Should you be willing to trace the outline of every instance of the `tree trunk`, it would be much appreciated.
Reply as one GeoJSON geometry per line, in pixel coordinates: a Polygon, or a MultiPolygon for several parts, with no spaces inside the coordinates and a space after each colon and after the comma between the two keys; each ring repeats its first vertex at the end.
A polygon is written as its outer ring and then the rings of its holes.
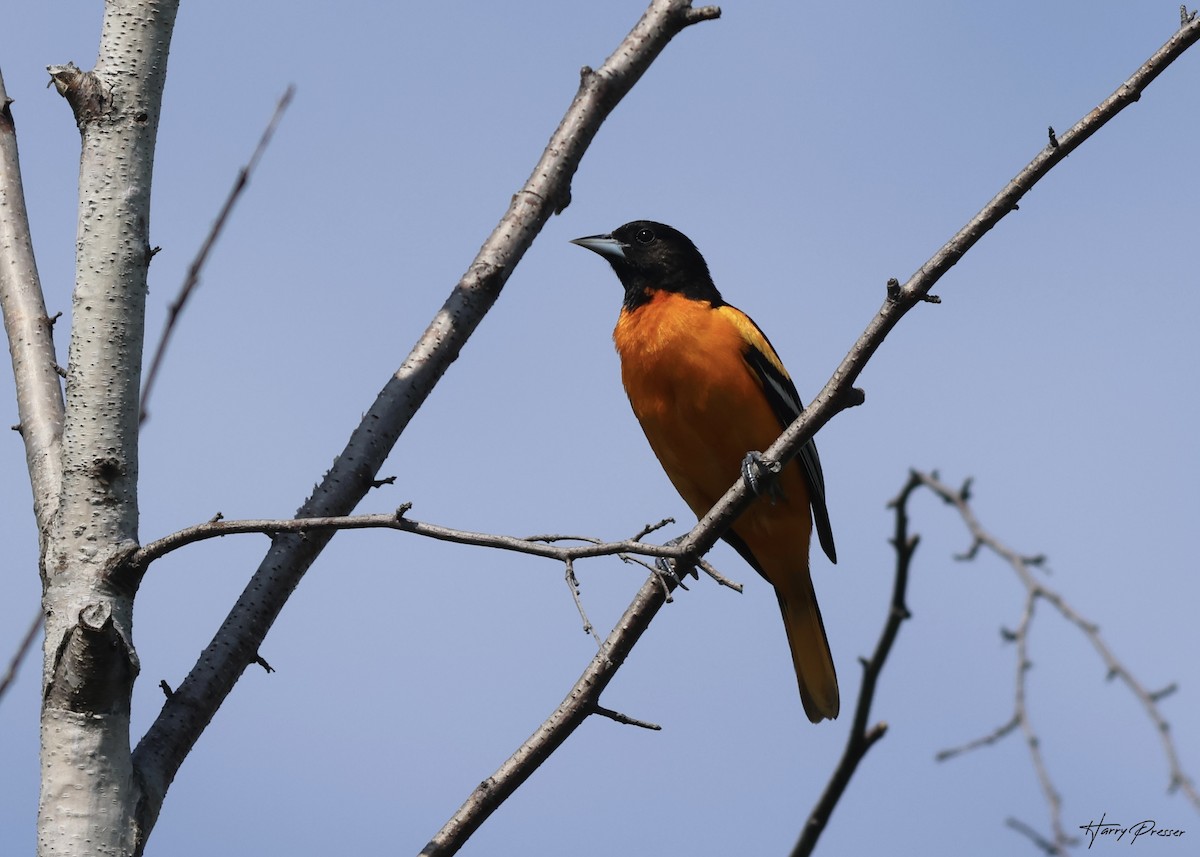
{"type": "Polygon", "coordinates": [[[42,561],[46,631],[43,674],[42,779],[38,824],[39,854],[133,854],[144,839],[136,821],[141,789],[134,775],[129,744],[130,700],[138,663],[132,640],[133,599],[139,581],[127,562],[137,544],[138,414],[147,270],[152,253],[148,238],[153,157],[169,48],[178,3],[149,0],[110,0],[106,3],[99,54],[94,72],[83,72],[71,65],[50,68],[55,85],[72,106],[82,138],[76,271],[62,444],[62,483],[57,512],[51,522],[42,561]]]}

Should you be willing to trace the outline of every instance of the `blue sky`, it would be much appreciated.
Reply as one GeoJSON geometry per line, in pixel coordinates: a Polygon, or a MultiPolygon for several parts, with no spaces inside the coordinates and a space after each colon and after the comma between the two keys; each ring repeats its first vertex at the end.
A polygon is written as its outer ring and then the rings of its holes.
{"type": "MultiPolygon", "coordinates": [[[[1133,72],[1178,26],[1178,4],[1023,0],[1005,4],[724,3],[724,16],[678,36],[600,132],[574,181],[572,206],[548,224],[480,328],[407,431],[383,471],[398,481],[366,498],[359,511],[388,511],[409,500],[416,519],[513,535],[560,531],[619,539],[664,516],[690,517],[653,458],[624,399],[610,337],[621,294],[611,271],[567,240],[644,216],[676,225],[699,245],[721,290],[765,328],[806,398],[821,386],[879,306],[888,277],[906,278],[1045,144],[1047,125],[1065,130],[1133,72]]],[[[173,45],[156,168],[149,329],[155,337],[194,253],[284,87],[294,82],[298,95],[207,269],[161,375],[142,444],[142,541],[212,517],[290,517],[438,308],[525,178],[576,90],[579,66],[600,64],[643,10],[640,0],[506,4],[230,3],[183,4],[173,45]]],[[[893,570],[888,503],[913,465],[974,482],[982,521],[1017,550],[1048,555],[1052,580],[1147,686],[1180,685],[1163,706],[1187,770],[1200,777],[1196,521],[1196,265],[1200,54],[1191,53],[1030,193],[936,288],[944,303],[910,313],[860,378],[867,404],[836,418],[819,436],[840,565],[814,557],[814,576],[847,702],[885,614],[893,570]]],[[[277,673],[249,670],[181,770],[150,843],[149,854],[415,852],[555,706],[594,653],[555,563],[383,533],[341,534],[304,580],[261,651],[277,673]]],[[[609,706],[665,726],[661,734],[590,720],[476,835],[463,853],[785,854],[841,751],[850,717],[814,728],[803,718],[772,591],[723,546],[710,557],[748,589],[740,596],[702,581],[664,610],[604,698],[609,706]]],[[[988,732],[1011,715],[1015,657],[998,632],[1019,622],[1023,591],[999,561],[954,562],[969,538],[947,508],[927,494],[913,504],[913,526],[923,537],[908,597],[911,610],[875,700],[891,732],[867,757],[824,836],[820,853],[913,852],[1036,853],[1002,823],[1011,815],[1045,831],[1046,809],[1019,739],[940,765],[933,754],[988,732]]],[[[1030,707],[1071,830],[1100,816],[1194,828],[1195,809],[1166,791],[1167,769],[1152,727],[1078,633],[1043,606],[1031,637],[1030,707]]],[[[100,9],[29,3],[0,34],[0,59],[17,123],[36,250],[50,311],[70,310],[79,140],[67,107],[45,84],[48,63],[93,64],[100,9]]],[[[247,535],[203,544],[156,564],[139,595],[135,635],[143,670],[134,696],[134,741],[159,710],[158,682],[179,683],[260,560],[267,540],[247,535]]],[[[0,705],[0,853],[28,853],[35,843],[38,657],[0,705]]],[[[1,450],[5,595],[0,609],[0,659],[7,660],[37,603],[36,546],[22,449],[15,433],[1,450]]],[[[606,632],[643,580],[638,569],[599,559],[577,569],[591,619],[606,632]]]]}

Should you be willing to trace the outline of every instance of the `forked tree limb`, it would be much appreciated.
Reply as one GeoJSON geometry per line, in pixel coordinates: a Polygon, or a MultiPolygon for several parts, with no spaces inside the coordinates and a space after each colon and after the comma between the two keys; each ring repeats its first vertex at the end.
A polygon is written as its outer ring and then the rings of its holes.
{"type": "MultiPolygon", "coordinates": [[[[636,555],[665,559],[680,559],[683,555],[682,549],[670,544],[660,545],[642,541],[648,527],[632,538],[613,542],[587,537],[559,535],[543,535],[520,537],[468,531],[419,521],[406,517],[411,504],[405,504],[391,514],[371,514],[306,518],[226,520],[218,516],[207,522],[189,527],[156,540],[142,547],[131,556],[127,567],[139,576],[155,561],[170,553],[201,541],[239,534],[263,534],[275,537],[285,533],[304,534],[326,531],[372,529],[390,529],[458,544],[516,552],[568,563],[587,558],[636,555]],[[582,542],[582,544],[562,544],[562,542],[582,542]]],[[[719,583],[740,592],[741,585],[728,580],[709,566],[705,571],[719,583]]]]}
{"type": "Polygon", "coordinates": [[[142,793],[129,750],[131,698],[139,663],[132,641],[134,591],[110,586],[109,577],[137,545],[139,520],[137,411],[149,263],[153,164],[177,0],[104,0],[96,65],[88,71],[69,63],[48,67],[51,83],[70,106],[80,135],[75,269],[65,386],[58,503],[45,534],[41,562],[44,614],[41,725],[42,745],[37,830],[38,854],[69,854],[82,848],[96,854],[134,854],[140,850],[137,820],[142,793]]]}
{"type": "MultiPolygon", "coordinates": [[[[603,121],[675,35],[692,24],[720,15],[715,7],[694,8],[684,0],[653,0],[637,24],[598,70],[584,69],[578,92],[527,181],[513,196],[510,206],[419,341],[369,409],[334,464],[298,512],[297,517],[348,515],[371,487],[379,469],[407,425],[497,299],[504,284],[549,217],[568,206],[572,176],[603,121]]],[[[134,751],[134,765],[147,794],[140,823],[144,838],[154,825],[166,793],[184,759],[248,665],[254,662],[258,648],[286,601],[334,531],[278,536],[244,591],[189,674],[171,696],[134,751]]]]}
{"type": "MultiPolygon", "coordinates": [[[[1056,165],[1127,106],[1135,102],[1150,83],[1200,37],[1200,17],[1186,17],[1179,30],[1107,98],[1061,136],[1057,135],[978,213],[904,283],[889,281],[884,303],[815,399],[764,453],[766,461],[787,463],[837,412],[862,402],[863,394],[852,386],[883,340],[909,310],[921,303],[939,301],[929,292],[941,277],[1003,217],[1016,208],[1020,199],[1056,165]]],[[[599,703],[600,694],[669,596],[674,584],[653,575],[647,579],[595,657],[555,711],[495,773],[480,784],[422,852],[422,857],[454,854],[467,838],[571,733],[599,703]]],[[[753,500],[750,489],[739,479],[689,533],[675,543],[685,552],[677,567],[681,574],[691,561],[707,552],[753,500]]]]}
{"type": "MultiPolygon", "coordinates": [[[[1044,557],[1023,555],[1006,545],[982,526],[970,504],[969,482],[959,489],[950,487],[933,474],[917,472],[915,476],[920,482],[957,511],[971,536],[971,547],[959,558],[972,559],[982,550],[990,551],[1009,565],[1026,591],[1021,617],[1016,629],[1006,631],[1006,636],[1015,646],[1015,686],[1013,715],[1005,723],[980,738],[937,753],[937,760],[942,761],[994,743],[1019,729],[1023,736],[1042,792],[1047,804],[1051,834],[1043,838],[1062,854],[1075,841],[1062,825],[1060,797],[1041,749],[1042,743],[1029,714],[1027,676],[1032,660],[1029,654],[1029,633],[1039,600],[1052,605],[1060,615],[1082,633],[1099,656],[1109,679],[1116,679],[1125,685],[1139,702],[1159,739],[1168,768],[1168,791],[1181,791],[1193,807],[1200,811],[1200,793],[1184,769],[1168,722],[1158,703],[1175,690],[1175,684],[1154,692],[1140,682],[1124,662],[1118,659],[1099,631],[1099,626],[1082,615],[1057,591],[1048,586],[1033,570],[1044,562],[1044,557]]],[[[1015,828],[1024,832],[1031,829],[1021,821],[1015,828]]]]}

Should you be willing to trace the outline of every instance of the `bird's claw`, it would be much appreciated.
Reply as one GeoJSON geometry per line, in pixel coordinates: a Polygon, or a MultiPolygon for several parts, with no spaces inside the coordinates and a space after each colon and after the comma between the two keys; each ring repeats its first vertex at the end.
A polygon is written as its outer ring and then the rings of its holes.
{"type": "MultiPolygon", "coordinates": [[[[654,566],[656,570],[661,576],[670,581],[683,590],[688,591],[688,588],[674,571],[674,560],[667,557],[659,557],[655,559],[654,566]]],[[[665,546],[675,546],[683,540],[684,536],[678,536],[666,542],[665,546]]],[[[698,579],[698,574],[694,567],[690,573],[698,579]]]]}
{"type": "Polygon", "coordinates": [[[766,458],[760,453],[756,451],[748,452],[742,462],[741,467],[742,477],[751,491],[756,496],[762,496],[765,490],[773,505],[777,499],[783,498],[778,482],[770,479],[781,471],[781,465],[776,461],[766,458]]]}
{"type": "Polygon", "coordinates": [[[682,589],[688,592],[688,588],[675,573],[673,567],[673,561],[666,557],[657,557],[654,563],[654,568],[657,574],[665,580],[682,589]]]}

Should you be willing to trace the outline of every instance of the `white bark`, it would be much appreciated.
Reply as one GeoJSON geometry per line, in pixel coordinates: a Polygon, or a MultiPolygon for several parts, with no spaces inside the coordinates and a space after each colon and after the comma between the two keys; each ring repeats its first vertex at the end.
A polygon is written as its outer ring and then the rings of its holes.
{"type": "Polygon", "coordinates": [[[178,3],[152,0],[110,0],[106,4],[98,59],[93,72],[81,72],[72,66],[50,68],[52,78],[73,109],[81,133],[80,192],[75,285],[63,431],[61,491],[43,562],[46,622],[43,681],[42,780],[38,827],[39,854],[133,854],[142,846],[137,816],[140,797],[129,750],[130,695],[138,667],[132,640],[132,609],[137,580],[126,565],[137,541],[137,430],[147,267],[150,259],[149,210],[154,148],[170,39],[178,3]]]}
{"type": "Polygon", "coordinates": [[[31,241],[14,129],[7,93],[0,76],[0,298],[13,366],[21,433],[25,442],[27,461],[33,492],[35,514],[43,547],[46,531],[57,507],[61,480],[61,439],[63,416],[63,399],[52,337],[52,324],[47,315],[31,241]]]}

